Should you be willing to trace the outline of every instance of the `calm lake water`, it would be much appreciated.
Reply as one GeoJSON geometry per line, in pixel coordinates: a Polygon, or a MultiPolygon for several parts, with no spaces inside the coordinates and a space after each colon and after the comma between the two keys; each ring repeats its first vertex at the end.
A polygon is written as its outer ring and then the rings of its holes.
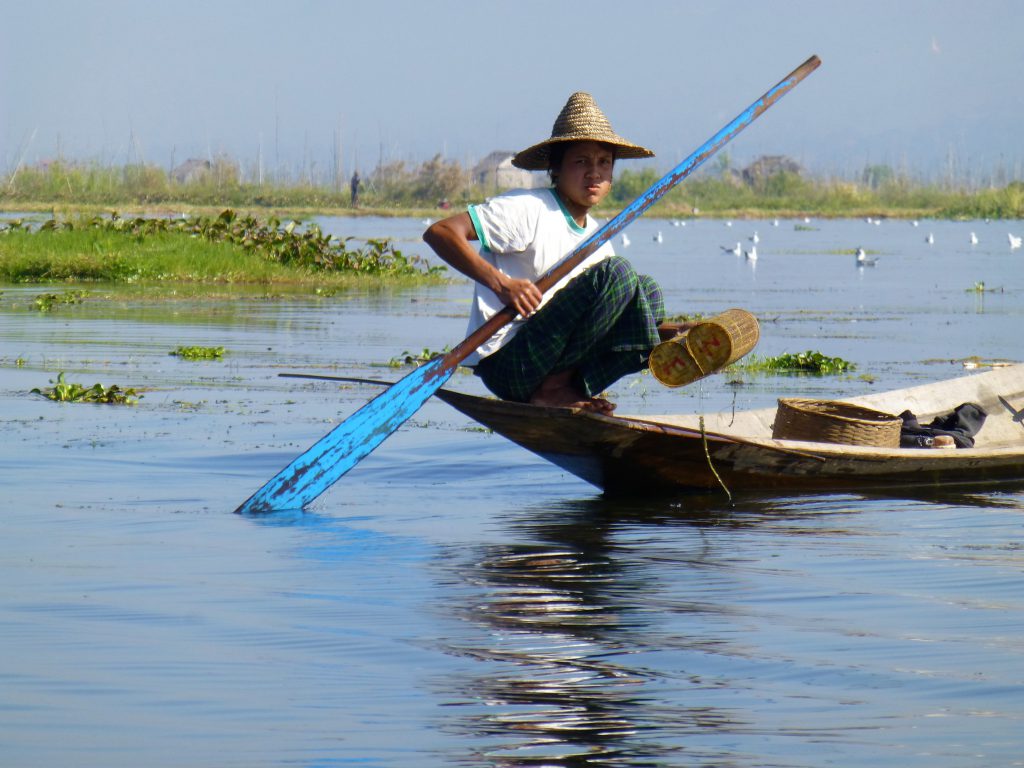
{"type": "MultiPolygon", "coordinates": [[[[279,378],[286,370],[397,380],[388,359],[454,344],[464,338],[469,286],[459,285],[319,298],[247,297],[150,301],[92,286],[85,302],[44,314],[31,309],[34,296],[69,286],[5,286],[0,297],[0,492],[0,765],[21,767],[208,766],[843,766],[1024,766],[1024,491],[891,496],[703,497],[614,500],[433,401],[304,513],[242,519],[231,510],[375,392],[369,387],[279,378]],[[146,388],[136,408],[57,403],[27,394],[62,372],[72,382],[146,388]],[[181,345],[224,346],[224,361],[187,362],[167,354],[181,345]]],[[[858,364],[846,377],[717,376],[683,390],[666,390],[647,375],[623,380],[612,391],[621,412],[711,411],[772,405],[780,395],[840,397],[960,375],[964,358],[1024,359],[1024,251],[1010,251],[1006,233],[1024,234],[1023,222],[791,221],[673,222],[647,219],[632,225],[625,254],[663,283],[672,314],[747,307],[762,320],[759,356],[814,349],[858,364]],[[721,251],[759,232],[757,264],[721,251]],[[861,245],[879,262],[858,270],[851,251],[861,245]]],[[[394,236],[407,252],[423,254],[421,221],[409,219],[320,219],[321,226],[342,236],[394,236]]],[[[476,378],[458,373],[448,387],[481,394],[476,378]]]]}

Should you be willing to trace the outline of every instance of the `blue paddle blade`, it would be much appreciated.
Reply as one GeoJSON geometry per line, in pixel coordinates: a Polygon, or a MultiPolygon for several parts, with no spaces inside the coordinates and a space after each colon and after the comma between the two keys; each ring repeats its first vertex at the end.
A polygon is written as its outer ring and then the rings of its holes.
{"type": "Polygon", "coordinates": [[[396,430],[422,406],[452,375],[456,367],[445,357],[440,357],[422,366],[391,386],[346,419],[282,470],[234,511],[241,514],[259,514],[304,507],[324,492],[396,430]]]}

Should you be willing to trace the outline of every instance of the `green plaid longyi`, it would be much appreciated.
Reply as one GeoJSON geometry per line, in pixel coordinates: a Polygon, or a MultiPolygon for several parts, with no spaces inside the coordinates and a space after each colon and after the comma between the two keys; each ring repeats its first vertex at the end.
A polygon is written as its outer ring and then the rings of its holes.
{"type": "Polygon", "coordinates": [[[572,368],[577,369],[574,382],[587,397],[596,396],[621,377],[646,368],[650,351],[660,342],[657,327],[665,315],[662,293],[654,278],[637,273],[625,258],[613,256],[588,269],[570,282],[521,327],[513,338],[499,350],[477,363],[476,373],[493,393],[505,400],[526,402],[549,374],[572,368]]]}

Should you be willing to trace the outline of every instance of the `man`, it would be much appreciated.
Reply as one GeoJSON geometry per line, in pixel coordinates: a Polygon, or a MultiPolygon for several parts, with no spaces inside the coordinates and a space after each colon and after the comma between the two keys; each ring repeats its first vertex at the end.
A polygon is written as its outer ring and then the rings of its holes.
{"type": "Polygon", "coordinates": [[[603,201],[611,189],[616,159],[651,157],[653,152],[619,137],[589,94],[574,93],[558,115],[549,138],[516,154],[512,164],[527,170],[548,170],[553,186],[547,189],[515,190],[430,225],[423,238],[445,262],[476,282],[470,318],[470,332],[507,304],[515,308],[521,317],[503,328],[466,360],[492,392],[505,399],[548,406],[581,408],[609,414],[616,406],[600,396],[603,389],[627,374],[646,368],[649,352],[661,339],[658,328],[665,315],[660,288],[651,277],[637,274],[626,260],[616,256],[607,242],[544,296],[533,283],[599,227],[588,211],[603,201]]]}
{"type": "Polygon", "coordinates": [[[359,199],[359,189],[361,181],[358,171],[355,171],[350,180],[350,204],[353,208],[358,207],[359,199]]]}

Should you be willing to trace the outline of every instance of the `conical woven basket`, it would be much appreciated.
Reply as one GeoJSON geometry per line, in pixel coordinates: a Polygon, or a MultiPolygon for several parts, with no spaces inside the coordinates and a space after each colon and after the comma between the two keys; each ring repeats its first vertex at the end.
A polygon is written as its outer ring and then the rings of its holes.
{"type": "Polygon", "coordinates": [[[751,351],[759,340],[759,325],[754,315],[743,309],[733,308],[702,322],[675,338],[657,345],[650,355],[649,364],[651,372],[659,382],[670,387],[678,387],[694,382],[731,364],[751,351]]]}
{"type": "Polygon", "coordinates": [[[779,398],[772,438],[853,445],[894,448],[899,447],[902,421],[898,416],[843,402],[814,400],[794,398],[779,398]]]}

